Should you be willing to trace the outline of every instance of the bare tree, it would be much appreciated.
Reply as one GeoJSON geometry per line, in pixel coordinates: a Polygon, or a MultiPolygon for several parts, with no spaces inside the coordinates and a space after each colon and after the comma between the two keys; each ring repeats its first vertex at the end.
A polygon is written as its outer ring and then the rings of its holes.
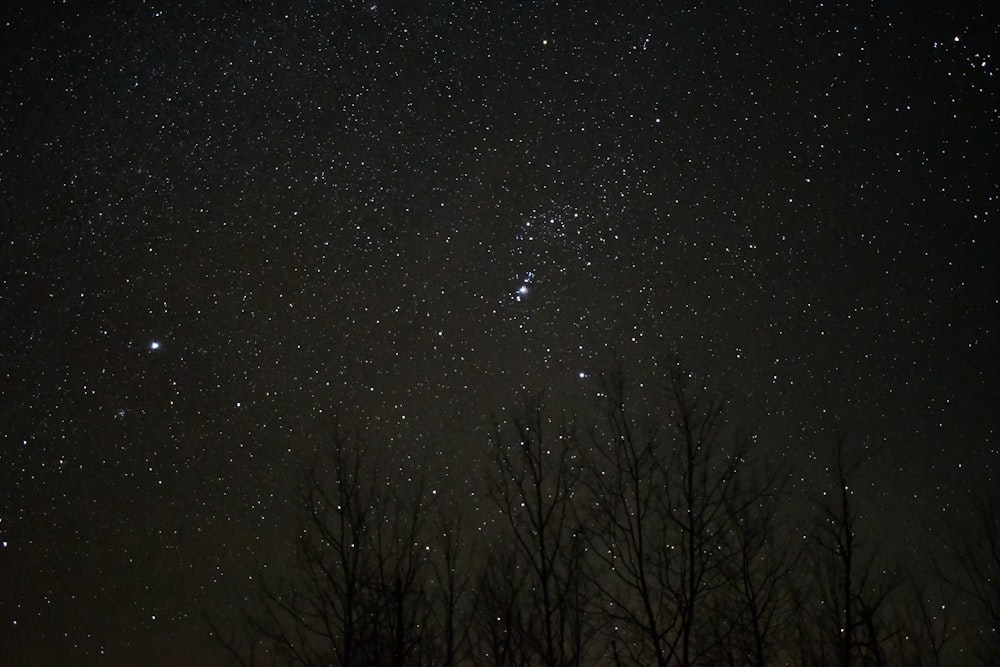
{"type": "MultiPolygon", "coordinates": [[[[692,665],[718,650],[720,627],[734,627],[736,619],[718,619],[723,607],[714,603],[737,586],[739,548],[747,549],[746,558],[752,559],[769,527],[748,525],[764,516],[747,512],[772,492],[775,478],[740,481],[751,438],[737,435],[724,429],[724,402],[691,394],[689,374],[674,366],[666,379],[670,413],[661,422],[632,407],[621,368],[606,376],[601,390],[607,426],[596,433],[588,478],[593,498],[592,552],[602,561],[605,575],[594,582],[602,593],[601,612],[606,618],[616,658],[656,665],[692,665]]],[[[762,570],[752,568],[748,560],[743,598],[737,600],[740,610],[728,610],[737,616],[748,617],[743,604],[757,605],[749,612],[762,653],[773,627],[772,592],[762,570]]]]}
{"type": "Polygon", "coordinates": [[[323,665],[417,665],[422,661],[428,610],[425,587],[428,570],[425,550],[418,548],[423,539],[425,501],[421,483],[409,486],[390,483],[378,459],[357,435],[344,430],[335,420],[328,455],[305,473],[299,496],[304,523],[298,538],[292,573],[277,580],[261,577],[259,611],[248,615],[248,653],[232,647],[230,651],[243,665],[258,665],[261,654],[276,663],[307,667],[323,665]]]}
{"type": "Polygon", "coordinates": [[[689,390],[689,374],[675,367],[668,378],[674,406],[673,424],[676,442],[672,458],[667,467],[667,515],[678,536],[680,556],[670,563],[670,590],[680,613],[680,632],[675,642],[680,664],[689,665],[699,660],[710,647],[697,642],[705,618],[702,603],[728,582],[725,573],[726,560],[733,554],[726,552],[724,538],[749,500],[733,501],[736,475],[745,460],[750,441],[747,437],[734,436],[728,451],[720,451],[724,402],[691,394],[689,390]]]}
{"type": "Polygon", "coordinates": [[[899,594],[896,578],[882,566],[876,546],[861,540],[862,516],[853,487],[859,466],[849,464],[844,439],[836,442],[828,492],[815,503],[816,523],[807,540],[788,540],[782,516],[788,508],[784,472],[750,456],[755,438],[731,428],[725,404],[696,389],[691,376],[678,367],[670,368],[658,396],[630,389],[620,367],[602,377],[598,418],[584,451],[573,420],[548,414],[541,398],[528,398],[517,415],[492,425],[487,482],[496,511],[495,534],[472,540],[462,531],[461,510],[429,502],[420,474],[408,481],[359,436],[335,423],[325,456],[305,472],[297,498],[302,518],[291,566],[275,578],[261,568],[257,594],[235,634],[209,624],[236,663],[244,667],[336,665],[411,667],[489,664],[498,667],[572,667],[595,664],[676,666],[798,664],[816,666],[942,665],[945,645],[980,641],[982,664],[1000,664],[997,630],[1000,625],[1000,527],[994,499],[976,496],[968,522],[953,521],[936,575],[960,599],[956,605],[933,605],[925,582],[912,575],[907,597],[899,594]],[[951,608],[977,610],[968,634],[956,640],[951,608]]]}
{"type": "Polygon", "coordinates": [[[734,555],[724,563],[724,579],[728,582],[715,604],[721,607],[715,614],[722,628],[715,639],[720,649],[713,662],[719,664],[766,666],[777,662],[780,648],[790,626],[792,602],[789,585],[793,573],[800,560],[801,551],[786,535],[780,522],[780,501],[788,501],[783,491],[788,475],[779,467],[762,466],[756,468],[757,474],[736,476],[728,510],[735,519],[731,522],[726,536],[730,544],[726,549],[734,555]]]}
{"type": "Polygon", "coordinates": [[[583,538],[580,522],[574,508],[574,499],[579,490],[580,463],[577,438],[572,425],[564,421],[552,423],[540,397],[526,399],[522,415],[514,417],[507,426],[495,424],[491,445],[493,457],[492,476],[492,496],[506,523],[508,538],[513,548],[512,561],[504,564],[493,563],[507,573],[520,568],[526,578],[524,586],[508,590],[516,599],[508,601],[507,622],[518,621],[510,630],[527,643],[540,662],[548,667],[560,667],[581,664],[585,639],[583,602],[583,538]]]}
{"type": "Polygon", "coordinates": [[[587,478],[593,500],[593,530],[588,534],[593,552],[603,564],[602,571],[607,575],[595,578],[595,585],[601,592],[599,612],[605,617],[616,663],[624,659],[666,666],[673,657],[671,641],[678,624],[678,618],[663,577],[667,571],[671,546],[668,542],[665,511],[666,471],[662,457],[662,435],[654,422],[638,423],[626,401],[626,382],[619,367],[604,378],[601,391],[607,430],[597,429],[587,478]]]}
{"type": "Polygon", "coordinates": [[[436,535],[432,542],[437,551],[437,557],[433,562],[433,584],[430,595],[431,612],[436,636],[433,645],[436,651],[436,658],[431,662],[441,667],[450,667],[467,662],[470,657],[470,618],[474,611],[471,565],[468,561],[460,517],[447,514],[443,512],[437,512],[436,535]]]}
{"type": "Polygon", "coordinates": [[[476,590],[475,613],[472,631],[477,652],[477,662],[495,667],[527,667],[533,663],[535,643],[527,639],[526,634],[531,632],[532,626],[530,619],[532,613],[526,602],[530,576],[521,564],[516,548],[508,544],[506,548],[498,546],[488,551],[476,590]]]}
{"type": "Polygon", "coordinates": [[[971,512],[950,522],[944,541],[946,558],[935,566],[937,576],[954,594],[967,601],[970,611],[968,641],[982,665],[1000,665],[1000,511],[996,492],[970,492],[968,505],[971,512]]]}
{"type": "Polygon", "coordinates": [[[899,591],[906,594],[896,596],[894,615],[899,618],[904,631],[897,633],[892,642],[891,649],[893,658],[892,663],[912,667],[939,667],[949,663],[944,656],[945,647],[952,641],[952,607],[945,603],[940,593],[936,594],[937,602],[932,602],[928,581],[935,581],[929,572],[910,571],[899,591]]]}
{"type": "Polygon", "coordinates": [[[855,665],[887,665],[885,643],[897,629],[888,617],[888,601],[897,584],[894,577],[879,567],[876,552],[866,547],[858,537],[859,514],[854,503],[854,491],[849,487],[861,463],[848,464],[846,460],[846,440],[838,439],[835,448],[834,464],[831,471],[834,489],[827,499],[818,503],[820,513],[819,524],[813,536],[813,548],[806,562],[807,583],[801,588],[799,602],[800,639],[813,647],[807,661],[813,664],[827,664],[848,667],[855,665]],[[805,601],[818,599],[818,605],[805,601]]]}

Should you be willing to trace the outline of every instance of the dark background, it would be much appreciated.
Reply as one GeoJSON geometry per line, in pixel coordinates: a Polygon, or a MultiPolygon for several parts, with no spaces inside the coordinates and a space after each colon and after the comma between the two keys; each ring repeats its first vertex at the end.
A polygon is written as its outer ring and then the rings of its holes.
{"type": "Polygon", "coordinates": [[[402,461],[428,460],[453,511],[474,513],[488,421],[528,390],[548,388],[570,410],[590,409],[596,376],[620,358],[636,382],[657,382],[664,358],[677,356],[709,386],[732,399],[732,421],[757,429],[759,449],[788,463],[799,491],[818,490],[833,439],[847,433],[867,461],[860,481],[868,528],[897,559],[918,558],[932,546],[934,527],[964,512],[964,490],[995,482],[998,464],[998,119],[996,3],[829,2],[413,3],[341,3],[29,3],[0,13],[0,436],[0,654],[5,665],[218,665],[200,616],[239,603],[257,563],[280,562],[289,549],[290,493],[299,467],[322,447],[333,411],[347,415],[402,461]]]}

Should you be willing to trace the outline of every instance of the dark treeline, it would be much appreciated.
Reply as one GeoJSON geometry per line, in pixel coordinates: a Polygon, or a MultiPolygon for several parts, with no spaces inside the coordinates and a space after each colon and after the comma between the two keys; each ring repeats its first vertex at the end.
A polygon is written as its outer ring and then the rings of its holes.
{"type": "Polygon", "coordinates": [[[237,665],[490,665],[498,667],[596,665],[885,665],[1000,664],[1000,528],[995,504],[984,496],[973,500],[968,524],[952,525],[923,561],[900,568],[884,562],[850,485],[859,467],[844,439],[831,441],[828,492],[804,502],[802,493],[786,490],[787,471],[755,456],[754,437],[730,427],[724,403],[695,390],[688,374],[676,367],[663,380],[660,401],[634,397],[621,371],[607,374],[601,386],[600,408],[585,417],[551,413],[539,397],[527,399],[515,417],[496,422],[489,440],[488,489],[493,512],[492,535],[469,523],[470,511],[442,501],[421,476],[404,477],[356,434],[335,423],[328,452],[305,476],[298,499],[303,519],[293,568],[278,577],[263,577],[244,616],[211,627],[237,665]]]}

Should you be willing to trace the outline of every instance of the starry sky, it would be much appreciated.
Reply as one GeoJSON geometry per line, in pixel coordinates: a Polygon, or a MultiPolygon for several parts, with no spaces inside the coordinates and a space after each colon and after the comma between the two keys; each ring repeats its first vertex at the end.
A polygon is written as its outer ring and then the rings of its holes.
{"type": "Polygon", "coordinates": [[[906,554],[924,550],[927,526],[955,511],[963,491],[1000,474],[1000,357],[998,11],[995,3],[761,1],[757,2],[311,2],[100,3],[79,1],[6,7],[0,15],[0,555],[0,653],[10,665],[216,664],[200,615],[240,598],[253,566],[287,549],[288,493],[298,467],[322,447],[331,413],[349,415],[405,461],[427,460],[459,512],[480,482],[476,467],[490,419],[528,390],[547,389],[571,410],[589,408],[597,375],[620,359],[638,381],[650,381],[673,355],[732,402],[733,419],[757,429],[760,446],[787,461],[797,485],[809,488],[836,433],[849,433],[866,451],[864,486],[871,520],[906,554]]]}

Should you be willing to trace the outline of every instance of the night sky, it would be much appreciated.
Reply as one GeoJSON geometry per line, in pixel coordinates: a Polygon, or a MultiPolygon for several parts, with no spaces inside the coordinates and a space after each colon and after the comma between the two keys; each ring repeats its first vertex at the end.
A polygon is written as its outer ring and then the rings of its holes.
{"type": "Polygon", "coordinates": [[[290,496],[297,472],[323,445],[336,411],[403,462],[427,460],[448,503],[474,515],[489,419],[516,405],[525,391],[547,389],[569,410],[589,411],[599,374],[620,359],[636,382],[656,383],[666,359],[678,357],[703,382],[731,400],[733,421],[755,428],[760,449],[786,462],[800,491],[817,484],[832,441],[846,433],[867,458],[862,479],[869,523],[905,558],[925,551],[932,526],[962,510],[963,493],[1000,475],[1000,218],[999,14],[995,3],[733,2],[369,2],[184,3],[25,3],[0,14],[0,614],[0,662],[12,665],[218,664],[201,616],[240,599],[256,563],[278,560],[289,547],[290,496]]]}

